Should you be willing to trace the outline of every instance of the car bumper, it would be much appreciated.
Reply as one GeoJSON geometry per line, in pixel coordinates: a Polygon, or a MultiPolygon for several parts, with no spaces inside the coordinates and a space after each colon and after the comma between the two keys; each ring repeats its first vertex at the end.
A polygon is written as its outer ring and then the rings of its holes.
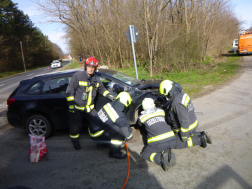
{"type": "Polygon", "coordinates": [[[22,124],[22,120],[21,117],[17,116],[17,115],[16,113],[12,113],[9,111],[7,111],[7,119],[10,125],[14,127],[25,129],[22,124]]]}
{"type": "Polygon", "coordinates": [[[51,65],[51,68],[57,68],[61,67],[61,65],[51,65]]]}

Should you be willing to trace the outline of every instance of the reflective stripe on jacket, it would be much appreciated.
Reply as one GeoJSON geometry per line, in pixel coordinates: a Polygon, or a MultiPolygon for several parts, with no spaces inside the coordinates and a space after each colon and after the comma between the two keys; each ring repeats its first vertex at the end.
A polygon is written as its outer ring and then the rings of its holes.
{"type": "Polygon", "coordinates": [[[198,125],[197,117],[196,116],[194,112],[194,107],[190,98],[186,93],[181,92],[181,93],[176,94],[171,100],[172,101],[170,107],[169,106],[170,109],[168,113],[170,114],[170,118],[172,123],[173,131],[176,132],[191,133],[195,131],[198,125]]]}
{"type": "Polygon", "coordinates": [[[150,111],[146,110],[148,111],[143,112],[143,114],[139,116],[138,122],[139,122],[141,126],[143,124],[145,127],[147,131],[147,142],[150,143],[154,143],[156,144],[161,143],[172,140],[175,140],[175,135],[170,126],[166,123],[165,118],[165,112],[161,109],[159,109],[155,108],[150,111]],[[146,113],[149,112],[151,113],[146,113]]]}
{"type": "Polygon", "coordinates": [[[80,71],[75,73],[72,77],[70,82],[67,88],[66,94],[66,98],[68,103],[68,105],[75,105],[75,108],[82,111],[90,112],[94,107],[94,100],[98,92],[104,96],[105,96],[106,98],[109,93],[109,91],[107,90],[99,79],[99,78],[95,76],[95,74],[91,77],[88,76],[85,70],[84,71],[80,71]]]}

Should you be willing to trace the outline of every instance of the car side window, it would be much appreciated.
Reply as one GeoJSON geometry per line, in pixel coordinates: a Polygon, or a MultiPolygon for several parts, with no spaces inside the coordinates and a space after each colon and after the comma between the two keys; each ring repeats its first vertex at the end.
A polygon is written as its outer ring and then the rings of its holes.
{"type": "Polygon", "coordinates": [[[41,86],[42,86],[42,82],[39,82],[34,84],[27,90],[26,94],[31,95],[36,95],[40,94],[41,86]]]}
{"type": "Polygon", "coordinates": [[[65,93],[68,85],[71,79],[71,76],[67,76],[69,77],[58,78],[52,79],[45,81],[44,88],[43,86],[42,92],[45,93],[65,93]]]}
{"type": "Polygon", "coordinates": [[[42,88],[42,93],[50,93],[50,81],[48,80],[47,79],[44,83],[43,90],[42,88]]]}

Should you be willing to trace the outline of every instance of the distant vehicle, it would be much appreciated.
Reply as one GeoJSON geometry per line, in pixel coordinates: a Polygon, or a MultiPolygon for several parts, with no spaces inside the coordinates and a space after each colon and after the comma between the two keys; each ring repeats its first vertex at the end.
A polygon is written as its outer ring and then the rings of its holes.
{"type": "Polygon", "coordinates": [[[54,60],[51,64],[51,68],[54,69],[52,68],[57,68],[62,67],[62,65],[60,61],[58,60],[54,60]]]}
{"type": "Polygon", "coordinates": [[[232,49],[233,53],[237,53],[236,52],[238,48],[238,39],[234,39],[232,45],[232,49]]]}
{"type": "MultiPolygon", "coordinates": [[[[21,81],[19,85],[8,98],[7,103],[8,106],[7,117],[9,124],[15,127],[21,128],[34,135],[48,137],[58,129],[65,129],[69,127],[68,110],[68,106],[66,98],[66,90],[73,74],[84,69],[74,69],[72,70],[60,71],[41,75],[33,77],[33,78],[21,81]]],[[[126,115],[129,124],[132,125],[136,124],[138,116],[142,109],[141,106],[142,100],[147,96],[157,100],[159,92],[158,90],[161,80],[140,80],[114,70],[106,69],[98,69],[96,75],[112,95],[115,96],[122,91],[126,91],[132,96],[132,103],[126,115]]],[[[94,104],[96,111],[103,107],[106,103],[111,102],[100,94],[99,94],[96,99],[94,104]]]]}
{"type": "Polygon", "coordinates": [[[252,31],[250,30],[247,30],[243,31],[239,34],[238,43],[238,54],[252,54],[252,31]]]}

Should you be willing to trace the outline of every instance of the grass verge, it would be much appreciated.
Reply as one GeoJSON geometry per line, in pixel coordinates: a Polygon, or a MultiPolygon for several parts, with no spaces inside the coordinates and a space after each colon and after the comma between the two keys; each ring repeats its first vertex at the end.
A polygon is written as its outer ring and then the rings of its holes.
{"type": "MultiPolygon", "coordinates": [[[[213,88],[220,85],[234,77],[242,66],[241,65],[243,61],[242,57],[238,56],[229,56],[224,59],[226,60],[219,63],[214,63],[206,62],[206,67],[199,69],[193,69],[189,71],[183,72],[170,73],[166,72],[160,72],[159,74],[155,74],[151,78],[149,72],[146,68],[140,67],[138,69],[138,79],[159,79],[163,80],[166,79],[174,81],[182,85],[184,91],[190,96],[199,94],[205,91],[210,88],[213,88]]],[[[136,78],[135,70],[134,66],[129,68],[120,68],[115,69],[136,78]]],[[[79,68],[79,67],[83,68],[83,64],[79,65],[79,61],[75,61],[63,68],[64,70],[68,69],[79,68]]]]}

